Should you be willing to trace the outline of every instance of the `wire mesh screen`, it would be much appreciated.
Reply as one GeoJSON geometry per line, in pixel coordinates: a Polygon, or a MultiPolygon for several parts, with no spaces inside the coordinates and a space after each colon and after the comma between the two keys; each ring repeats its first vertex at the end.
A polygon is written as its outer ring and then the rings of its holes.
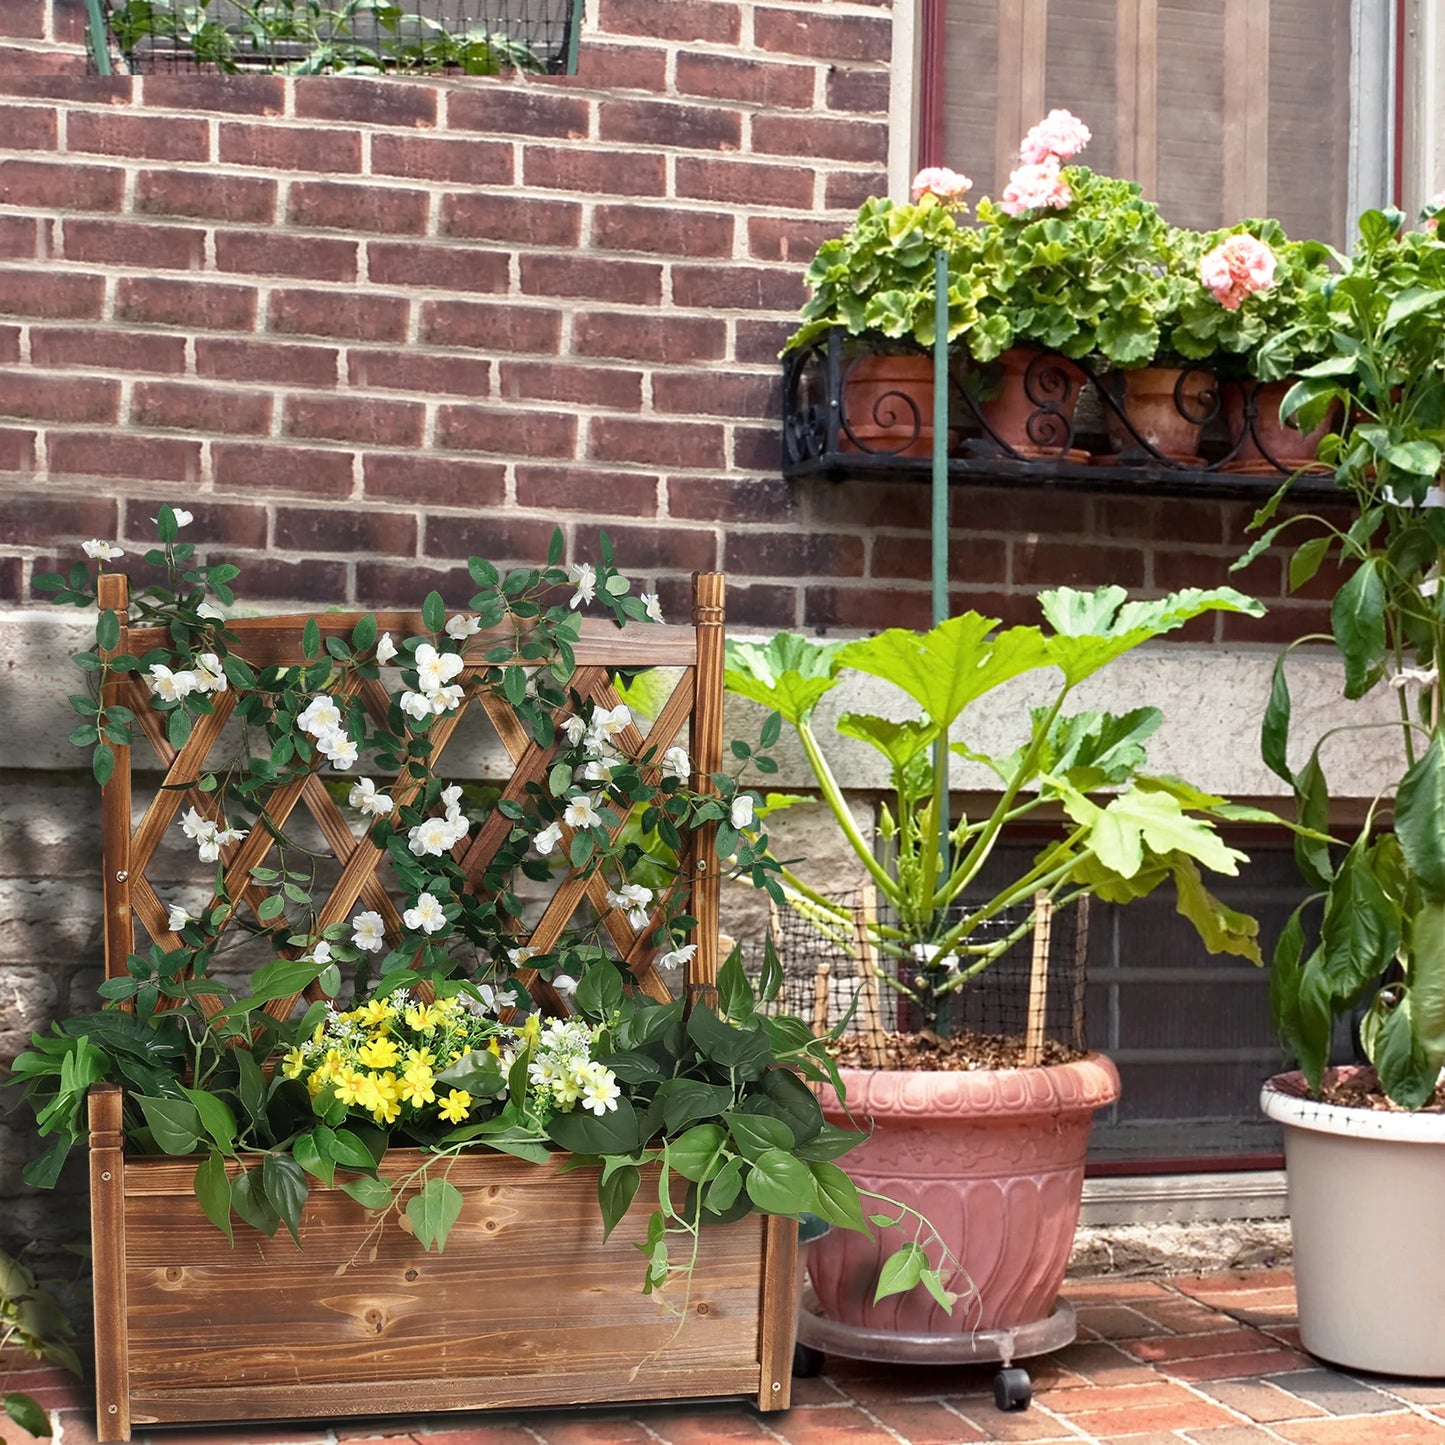
{"type": "MultiPolygon", "coordinates": [[[[1085,1004],[1087,977],[1088,899],[1076,906],[1047,916],[1036,959],[1034,933],[1027,932],[978,975],[952,992],[939,1020],[939,1032],[955,1035],[965,1033],[1015,1041],[1033,1037],[1074,1054],[1087,1050],[1085,1004]]],[[[848,1031],[861,1032],[868,1027],[868,1010],[859,1003],[865,975],[857,939],[858,921],[868,907],[863,894],[839,894],[838,899],[854,917],[852,930],[826,931],[793,909],[773,909],[770,930],[785,979],[777,1006],[806,1020],[822,1033],[846,1018],[848,1031]]],[[[878,1023],[885,1032],[912,1032],[923,1025],[915,1005],[880,976],[876,989],[878,1023]]],[[[1032,910],[1024,907],[985,922],[970,938],[977,943],[1004,938],[1029,920],[1032,910]]],[[[918,967],[908,960],[882,957],[875,964],[879,974],[889,973],[907,983],[918,967]]],[[[886,926],[892,921],[884,912],[879,920],[886,926]]]]}
{"type": "Polygon", "coordinates": [[[335,6],[313,0],[105,0],[109,47],[130,73],[189,72],[320,74],[394,72],[487,75],[511,71],[563,73],[573,68],[579,0],[408,0],[340,0],[335,6]]]}

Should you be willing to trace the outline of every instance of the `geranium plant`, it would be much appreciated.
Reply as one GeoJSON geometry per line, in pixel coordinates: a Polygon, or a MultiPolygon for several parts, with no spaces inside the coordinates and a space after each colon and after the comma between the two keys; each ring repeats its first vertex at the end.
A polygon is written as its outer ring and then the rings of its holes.
{"type": "MultiPolygon", "coordinates": [[[[655,595],[634,592],[602,537],[599,562],[563,565],[560,531],[545,566],[501,573],[482,559],[469,560],[470,603],[458,611],[433,592],[421,607],[422,633],[396,638],[369,615],[339,631],[312,617],[301,630],[303,666],[247,659],[246,635],[227,624],[235,567],[197,564],[183,509],[160,508],[159,545],[143,559],[162,579],[136,592],[126,621],[165,641],[140,655],[120,651],[122,618],[102,604],[94,646],[75,658],[95,687],[71,699],[97,779],[112,775],[115,747],[158,731],[195,769],[165,785],[199,798],[172,823],[210,874],[207,903],[167,899],[169,931],[101,987],[105,1008],[42,1033],[12,1066],[51,1145],[25,1172],[30,1183],[51,1184],[80,1132],[85,1091],[103,1081],[124,1084],[126,1134],[135,1149],[196,1158],[195,1193],[215,1227],[232,1237],[237,1224],[296,1235],[309,1190],[337,1185],[383,1219],[399,1209],[422,1245],[441,1250],[463,1203],[446,1172],[459,1149],[484,1146],[535,1161],[560,1148],[597,1172],[600,1211],[609,1232],[627,1212],[650,1165],[661,1171],[645,1248],[647,1289],[690,1271],[700,1228],[753,1211],[820,1216],[854,1230],[911,1222],[910,1237],[879,1284],[884,1293],[921,1283],[947,1303],[949,1269],[926,1222],[889,1203],[869,1220],[849,1177],[834,1162],[859,1136],[826,1124],[805,1081],[837,1079],[824,1045],[796,1018],[771,1013],[782,975],[770,954],[755,986],[734,953],[717,976],[717,1002],[663,1002],[643,991],[609,921],[646,936],[664,971],[690,959],[686,835],[708,826],[736,872],[762,887],[779,887],[740,770],[696,778],[684,749],[641,742],[628,706],[573,687],[582,610],[605,607],[619,626],[662,620],[655,595]],[[439,776],[443,733],[473,700],[549,751],[546,769],[520,793],[498,797],[439,776]],[[281,804],[321,778],[347,813],[322,814],[350,835],[336,858],[358,858],[362,839],[386,857],[392,873],[335,915],[328,862],[281,804]],[[555,873],[596,900],[592,917],[539,946],[523,891],[553,885],[555,873]],[[116,703],[109,680],[124,673],[146,678],[148,718],[116,703]],[[403,1141],[429,1151],[421,1167],[400,1180],[386,1174],[388,1146],[403,1141]],[[217,732],[223,760],[187,744],[224,707],[236,729],[217,732]],[[485,832],[496,846],[474,876],[467,848],[485,832]]],[[[95,607],[98,593],[85,562],[39,581],[63,603],[95,607]]],[[[766,771],[777,726],[734,752],[766,771]]],[[[124,555],[112,542],[85,545],[102,567],[124,555]]]]}

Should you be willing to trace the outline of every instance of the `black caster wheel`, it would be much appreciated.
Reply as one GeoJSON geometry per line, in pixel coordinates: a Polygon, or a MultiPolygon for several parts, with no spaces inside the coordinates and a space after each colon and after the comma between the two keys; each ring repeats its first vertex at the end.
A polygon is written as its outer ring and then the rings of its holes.
{"type": "Polygon", "coordinates": [[[998,1409],[1005,1412],[1020,1411],[1027,1408],[1032,1398],[1032,1386],[1030,1376],[1024,1368],[1007,1367],[1000,1370],[994,1378],[994,1397],[998,1409]]]}
{"type": "Polygon", "coordinates": [[[796,1378],[814,1378],[822,1373],[825,1363],[824,1352],[800,1342],[795,1343],[792,1366],[792,1375],[796,1378]]]}

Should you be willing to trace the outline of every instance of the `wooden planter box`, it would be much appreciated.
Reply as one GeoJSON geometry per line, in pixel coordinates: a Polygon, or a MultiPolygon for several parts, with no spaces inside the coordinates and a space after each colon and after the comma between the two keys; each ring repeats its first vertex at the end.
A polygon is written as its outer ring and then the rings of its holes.
{"type": "MultiPolygon", "coordinates": [[[[689,1296],[678,1280],[662,1294],[642,1294],[644,1259],[634,1246],[645,1234],[649,1180],[630,1215],[604,1244],[592,1170],[563,1173],[565,1154],[541,1166],[483,1150],[459,1157],[448,1176],[466,1202],[442,1254],[425,1252],[389,1215],[382,1227],[342,1191],[315,1186],[305,1209],[300,1250],[284,1229],[271,1239],[238,1222],[233,1250],[201,1211],[192,1191],[196,1161],[158,1157],[124,1157],[119,1146],[120,1091],[107,1086],[91,1096],[91,1165],[97,1349],[98,1439],[127,1441],[133,1428],[172,1423],[321,1418],[717,1396],[754,1396],[763,1411],[788,1408],[795,1315],[796,1223],[757,1215],[707,1232],[689,1296]]],[[[381,1171],[396,1179],[424,1161],[420,1151],[394,1150],[381,1171]]]]}

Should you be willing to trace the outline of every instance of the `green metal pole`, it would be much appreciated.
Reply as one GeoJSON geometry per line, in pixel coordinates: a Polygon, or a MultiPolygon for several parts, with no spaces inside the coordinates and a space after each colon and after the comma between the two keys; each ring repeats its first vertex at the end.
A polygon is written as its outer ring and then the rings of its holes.
{"type": "Polygon", "coordinates": [[[88,30],[93,62],[99,76],[110,76],[113,72],[109,55],[105,20],[101,8],[101,0],[87,0],[89,20],[88,30]]]}
{"type": "MultiPolygon", "coordinates": [[[[949,549],[948,445],[949,349],[949,273],[947,252],[939,249],[936,258],[935,338],[934,347],[934,421],[932,467],[932,619],[935,626],[948,617],[949,549]]],[[[949,868],[948,834],[950,830],[948,737],[942,735],[934,744],[935,805],[939,812],[941,865],[946,875],[949,868]]]]}

